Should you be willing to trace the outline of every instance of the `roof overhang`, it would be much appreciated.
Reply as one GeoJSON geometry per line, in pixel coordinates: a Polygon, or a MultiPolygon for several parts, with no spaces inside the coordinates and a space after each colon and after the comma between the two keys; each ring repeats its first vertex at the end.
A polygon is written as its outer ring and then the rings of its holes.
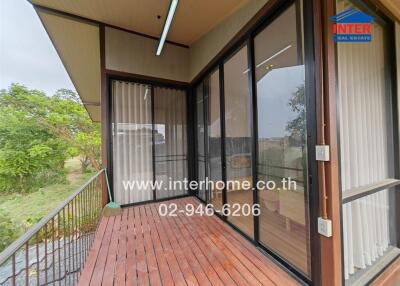
{"type": "Polygon", "coordinates": [[[101,81],[100,58],[100,50],[99,29],[98,25],[85,21],[80,21],[49,11],[38,8],[36,10],[50,38],[62,61],[84,105],[93,121],[100,122],[101,114],[100,105],[101,81]]]}
{"type": "MultiPolygon", "coordinates": [[[[100,54],[100,25],[105,25],[131,31],[158,39],[161,34],[170,3],[168,0],[82,0],[78,1],[68,0],[29,0],[34,6],[72,81],[85,107],[94,121],[101,121],[101,77],[100,54]]],[[[167,37],[167,42],[178,44],[187,48],[197,40],[206,34],[222,21],[251,0],[185,0],[180,1],[167,37]]]]}
{"type": "MultiPolygon", "coordinates": [[[[100,25],[104,25],[135,33],[157,40],[162,32],[164,23],[170,4],[170,0],[82,0],[78,1],[70,0],[29,0],[34,6],[68,73],[75,87],[91,117],[95,121],[101,121],[101,77],[100,54],[100,25]]],[[[229,22],[227,18],[239,10],[244,11],[246,7],[264,4],[269,0],[180,0],[166,41],[190,49],[190,72],[189,81],[195,77],[206,60],[210,60],[226,43],[226,35],[233,36],[233,28],[238,22],[236,18],[229,22]],[[204,47],[211,42],[217,43],[212,50],[204,47]],[[224,21],[229,24],[223,25],[224,21]]],[[[384,8],[393,16],[400,20],[400,0],[378,0],[384,8]]],[[[240,16],[245,20],[248,13],[246,11],[240,16]]]]}

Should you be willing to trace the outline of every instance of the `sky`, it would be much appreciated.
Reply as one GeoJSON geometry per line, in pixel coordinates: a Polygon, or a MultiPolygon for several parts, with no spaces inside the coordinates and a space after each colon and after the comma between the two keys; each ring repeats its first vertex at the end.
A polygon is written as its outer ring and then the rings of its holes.
{"type": "Polygon", "coordinates": [[[53,95],[55,91],[61,88],[75,89],[60,59],[36,13],[31,4],[26,0],[0,0],[0,89],[6,89],[13,83],[19,83],[24,85],[31,89],[36,89],[44,91],[49,95],[53,95]]]}

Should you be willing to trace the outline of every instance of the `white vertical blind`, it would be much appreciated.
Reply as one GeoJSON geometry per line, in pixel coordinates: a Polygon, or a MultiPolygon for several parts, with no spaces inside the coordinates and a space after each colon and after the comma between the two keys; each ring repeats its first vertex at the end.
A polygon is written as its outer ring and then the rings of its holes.
{"type": "Polygon", "coordinates": [[[112,88],[113,112],[113,176],[114,198],[117,203],[122,204],[127,204],[150,200],[153,198],[152,193],[152,189],[150,184],[141,188],[137,184],[132,188],[124,188],[124,182],[150,182],[153,180],[152,149],[152,130],[151,107],[151,90],[149,86],[140,84],[126,82],[112,81],[112,88]]]}
{"type": "Polygon", "coordinates": [[[156,180],[163,183],[163,187],[157,191],[156,195],[157,199],[182,195],[187,193],[183,185],[178,184],[174,185],[170,185],[170,181],[176,181],[183,182],[184,178],[187,178],[187,143],[186,100],[186,94],[184,90],[174,89],[170,88],[154,87],[154,108],[155,142],[155,166],[156,180]]]}
{"type": "MultiPolygon", "coordinates": [[[[383,27],[373,22],[372,39],[371,43],[338,43],[338,77],[341,162],[341,171],[342,191],[345,192],[354,188],[378,182],[389,177],[388,130],[388,122],[387,117],[390,112],[387,105],[387,96],[385,80],[385,63],[384,32],[383,27]]],[[[349,279],[352,274],[373,264],[385,251],[389,245],[389,212],[388,190],[379,192],[343,205],[343,231],[345,279],[349,279]]],[[[337,1],[339,12],[348,8],[348,4],[343,1],[337,1]]]]}

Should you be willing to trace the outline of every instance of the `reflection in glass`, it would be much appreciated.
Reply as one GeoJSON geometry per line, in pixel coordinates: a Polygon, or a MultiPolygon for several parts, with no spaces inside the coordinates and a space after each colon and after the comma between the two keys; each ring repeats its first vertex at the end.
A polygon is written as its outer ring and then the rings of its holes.
{"type": "Polygon", "coordinates": [[[186,132],[187,128],[186,117],[186,93],[182,90],[168,88],[154,87],[154,145],[155,177],[157,182],[163,182],[162,189],[157,190],[156,197],[158,199],[183,195],[187,193],[183,185],[177,184],[174,186],[169,184],[169,180],[177,182],[183,181],[187,176],[188,171],[187,156],[187,136],[186,132]]]}
{"type": "MultiPolygon", "coordinates": [[[[208,118],[208,156],[207,154],[208,162],[208,176],[210,181],[216,182],[222,180],[221,146],[220,109],[220,99],[219,70],[217,70],[208,77],[205,82],[207,92],[208,118]]],[[[210,189],[210,198],[209,202],[217,209],[221,209],[222,205],[222,188],[218,189],[214,183],[214,189],[210,189]]]]}
{"type": "MultiPolygon", "coordinates": [[[[247,184],[251,186],[252,180],[251,134],[250,124],[251,120],[250,113],[251,98],[249,92],[249,84],[247,46],[244,46],[224,64],[224,79],[225,101],[225,131],[226,137],[225,141],[226,173],[227,181],[233,181],[240,182],[241,187],[243,181],[247,181],[247,184]]],[[[245,190],[238,186],[238,184],[227,184],[227,202],[232,208],[233,204],[239,204],[242,209],[243,204],[253,205],[253,193],[251,189],[245,190]]],[[[253,216],[231,216],[227,219],[237,226],[244,232],[251,237],[253,237],[253,216]]]]}
{"type": "Polygon", "coordinates": [[[274,190],[260,189],[258,193],[261,210],[259,229],[261,243],[278,254],[306,275],[310,275],[309,254],[309,238],[307,210],[308,206],[307,174],[306,113],[304,86],[305,75],[302,55],[301,30],[296,27],[296,8],[294,4],[254,38],[257,88],[258,142],[258,154],[257,171],[258,179],[264,181],[273,181],[277,184],[274,190]],[[290,185],[291,189],[283,189],[282,178],[289,178],[296,183],[296,190],[294,185],[290,185]]]}

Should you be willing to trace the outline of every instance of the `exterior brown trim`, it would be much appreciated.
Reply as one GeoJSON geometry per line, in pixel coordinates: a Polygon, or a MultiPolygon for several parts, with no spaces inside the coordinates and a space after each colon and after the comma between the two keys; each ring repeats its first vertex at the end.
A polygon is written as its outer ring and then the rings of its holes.
{"type": "Polygon", "coordinates": [[[319,186],[320,208],[320,216],[325,217],[332,220],[333,236],[329,238],[321,236],[320,240],[321,244],[321,278],[320,285],[342,285],[342,260],[341,237],[341,200],[339,184],[339,161],[337,136],[336,95],[336,57],[335,47],[332,37],[332,29],[329,17],[335,14],[335,0],[314,0],[315,54],[315,68],[317,103],[317,140],[318,144],[330,146],[330,162],[318,162],[319,186]]]}
{"type": "Polygon", "coordinates": [[[165,85],[173,86],[181,88],[187,88],[190,86],[188,82],[177,81],[168,79],[154,77],[143,75],[130,73],[119,71],[107,69],[105,69],[105,74],[108,76],[116,76],[116,77],[125,79],[131,81],[155,82],[160,84],[165,85]]]}
{"type": "Polygon", "coordinates": [[[248,35],[250,30],[256,26],[262,19],[278,5],[282,3],[282,1],[276,0],[269,0],[250,20],[250,21],[245,24],[236,34],[213,58],[191,81],[191,85],[195,84],[207,74],[211,68],[217,64],[223,57],[224,54],[234,47],[248,35]]]}
{"type": "MultiPolygon", "coordinates": [[[[102,163],[102,167],[106,169],[105,175],[107,177],[109,152],[112,152],[109,148],[110,136],[110,131],[108,127],[110,120],[108,112],[108,106],[109,106],[107,90],[107,82],[105,68],[105,25],[101,24],[99,27],[100,51],[101,80],[101,149],[102,163]]],[[[103,181],[102,188],[102,201],[104,205],[108,203],[107,190],[107,185],[105,181],[103,181]]]]}
{"type": "MultiPolygon", "coordinates": [[[[62,16],[72,19],[77,20],[81,22],[93,24],[100,26],[104,25],[104,26],[120,30],[129,33],[141,36],[155,40],[159,41],[159,38],[154,36],[128,29],[118,26],[99,21],[84,17],[70,13],[55,9],[31,3],[34,7],[36,9],[40,9],[49,12],[61,15],[62,16]]],[[[184,44],[166,40],[166,44],[167,43],[185,48],[189,48],[189,46],[184,44]]]]}

